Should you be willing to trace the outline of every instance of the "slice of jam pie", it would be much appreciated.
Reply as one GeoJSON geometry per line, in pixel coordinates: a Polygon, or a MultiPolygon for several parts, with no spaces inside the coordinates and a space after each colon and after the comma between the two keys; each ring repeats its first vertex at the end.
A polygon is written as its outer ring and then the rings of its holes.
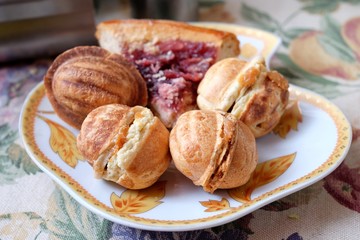
{"type": "Polygon", "coordinates": [[[113,20],[100,23],[97,27],[96,36],[99,41],[100,46],[112,52],[120,54],[135,64],[137,68],[147,82],[148,93],[149,97],[148,105],[152,110],[168,128],[172,128],[175,122],[180,115],[185,112],[197,108],[196,101],[198,85],[211,65],[224,58],[238,56],[240,52],[238,39],[234,34],[217,30],[210,29],[179,22],[164,20],[132,20],[113,20]]]}

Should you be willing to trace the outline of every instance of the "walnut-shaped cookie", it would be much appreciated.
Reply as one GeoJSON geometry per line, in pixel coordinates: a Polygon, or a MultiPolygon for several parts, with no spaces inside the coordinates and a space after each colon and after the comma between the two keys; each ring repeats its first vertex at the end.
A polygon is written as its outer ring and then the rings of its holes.
{"type": "Polygon", "coordinates": [[[117,103],[131,106],[140,105],[145,106],[147,103],[147,90],[146,83],[134,65],[121,56],[116,54],[111,53],[106,50],[96,46],[80,46],[68,50],[61,54],[53,61],[44,78],[44,83],[47,96],[57,115],[68,124],[80,130],[82,122],[90,111],[100,106],[113,103],[117,103]]]}

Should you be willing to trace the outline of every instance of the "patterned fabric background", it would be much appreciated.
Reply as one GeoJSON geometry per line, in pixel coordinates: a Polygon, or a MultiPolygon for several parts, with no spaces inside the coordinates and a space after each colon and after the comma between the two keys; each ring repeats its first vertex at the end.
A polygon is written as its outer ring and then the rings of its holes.
{"type": "MultiPolygon", "coordinates": [[[[202,8],[200,16],[201,21],[220,21],[255,27],[277,34],[282,40],[282,45],[271,62],[271,67],[281,72],[292,83],[317,92],[332,100],[347,116],[353,128],[353,138],[350,151],[344,162],[332,173],[322,180],[300,191],[283,198],[226,225],[203,230],[184,232],[160,232],[142,231],[113,223],[87,210],[65,192],[32,162],[19,139],[18,123],[20,110],[29,91],[41,80],[52,60],[34,60],[30,62],[6,64],[0,67],[0,232],[0,239],[165,239],[360,239],[359,223],[360,219],[360,92],[360,0],[331,0],[229,1],[217,1],[202,8]]],[[[126,17],[128,10],[119,9],[119,17],[126,17]]],[[[127,3],[122,3],[121,7],[128,7],[127,3]]]]}

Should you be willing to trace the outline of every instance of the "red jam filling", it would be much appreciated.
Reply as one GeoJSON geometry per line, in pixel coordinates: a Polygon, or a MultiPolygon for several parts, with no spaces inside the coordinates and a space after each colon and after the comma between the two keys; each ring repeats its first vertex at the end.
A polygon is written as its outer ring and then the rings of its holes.
{"type": "MultiPolygon", "coordinates": [[[[155,98],[160,98],[163,106],[169,108],[173,111],[182,112],[185,105],[196,104],[196,92],[199,81],[201,81],[209,67],[215,62],[216,56],[216,48],[210,44],[206,43],[175,40],[160,42],[155,45],[156,51],[152,52],[142,49],[138,49],[131,51],[126,51],[125,56],[136,65],[142,76],[146,79],[151,102],[155,98]]],[[[159,99],[157,99],[155,104],[159,104],[159,99]]]]}

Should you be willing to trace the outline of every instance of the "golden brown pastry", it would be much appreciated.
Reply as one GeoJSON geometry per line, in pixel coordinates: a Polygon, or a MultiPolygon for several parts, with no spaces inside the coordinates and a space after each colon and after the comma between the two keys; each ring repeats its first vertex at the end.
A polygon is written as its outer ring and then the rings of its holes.
{"type": "Polygon", "coordinates": [[[255,137],[260,137],[270,132],[278,123],[287,105],[289,96],[287,80],[277,71],[267,71],[263,58],[254,58],[251,62],[246,62],[236,58],[229,58],[221,61],[212,66],[208,71],[199,86],[198,91],[197,103],[200,109],[219,110],[231,113],[246,124],[251,130],[255,137]]]}
{"type": "Polygon", "coordinates": [[[204,190],[211,193],[218,189],[225,189],[237,187],[246,183],[250,177],[256,166],[258,158],[255,139],[248,127],[231,114],[218,111],[198,110],[193,110],[187,112],[180,116],[170,134],[170,149],[173,160],[177,169],[187,177],[192,180],[195,185],[202,186],[204,190]]]}
{"type": "Polygon", "coordinates": [[[62,120],[80,130],[81,124],[89,112],[99,106],[112,103],[118,103],[131,106],[140,105],[146,106],[147,100],[147,94],[146,83],[134,65],[119,55],[111,53],[106,50],[96,46],[79,46],[66,51],[58,56],[54,61],[48,70],[44,78],[44,83],[47,96],[55,111],[62,120]]]}
{"type": "Polygon", "coordinates": [[[171,40],[180,40],[193,42],[210,43],[215,46],[216,54],[216,61],[231,56],[236,56],[240,54],[239,42],[235,35],[231,33],[192,25],[182,22],[167,20],[130,19],[125,20],[115,20],[105,21],[97,25],[96,36],[100,45],[111,52],[119,53],[123,53],[126,48],[137,49],[148,48],[147,51],[156,51],[156,44],[159,42],[171,40]]]}
{"type": "Polygon", "coordinates": [[[77,138],[77,146],[79,150],[93,167],[95,177],[115,182],[126,188],[133,189],[140,189],[148,187],[157,181],[160,176],[164,173],[170,163],[169,142],[169,132],[157,117],[154,117],[152,113],[148,108],[140,106],[130,107],[119,104],[110,104],[96,108],[88,114],[81,127],[80,133],[77,138]]]}
{"type": "Polygon", "coordinates": [[[100,46],[112,52],[117,53],[122,55],[135,64],[146,80],[149,92],[149,106],[168,128],[172,127],[178,117],[183,113],[189,110],[197,109],[196,100],[196,92],[198,84],[203,78],[205,73],[211,65],[223,58],[239,56],[240,51],[239,46],[239,42],[236,36],[232,33],[191,25],[186,23],[166,20],[139,20],[131,19],[129,20],[117,20],[102,22],[97,27],[96,36],[99,42],[100,46]]]}

